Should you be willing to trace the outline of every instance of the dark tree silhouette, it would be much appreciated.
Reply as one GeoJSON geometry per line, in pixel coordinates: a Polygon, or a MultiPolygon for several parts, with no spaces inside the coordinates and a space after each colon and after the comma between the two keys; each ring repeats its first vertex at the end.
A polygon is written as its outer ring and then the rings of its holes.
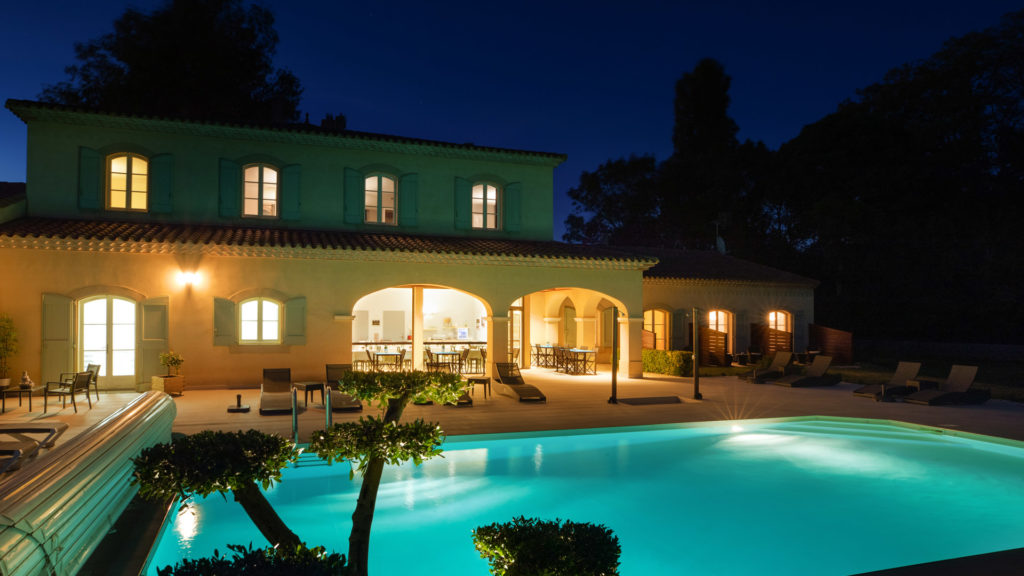
{"type": "Polygon", "coordinates": [[[272,62],[278,40],[272,13],[260,5],[245,6],[242,0],[170,0],[151,14],[130,8],[114,22],[114,31],[96,39],[75,45],[77,64],[67,67],[68,80],[46,87],[40,98],[46,101],[88,108],[130,113],[204,120],[273,123],[296,121],[302,88],[299,81],[291,72],[273,67],[272,62]]]}
{"type": "Polygon", "coordinates": [[[883,81],[860,90],[856,98],[840,105],[836,112],[811,125],[779,149],[783,172],[789,175],[789,197],[783,203],[806,259],[804,271],[825,281],[818,293],[818,319],[829,324],[846,326],[863,335],[999,341],[1024,339],[1024,319],[1015,294],[1024,275],[1019,254],[1024,247],[1016,225],[1021,213],[1016,198],[1024,181],[1024,60],[1024,11],[1006,15],[998,27],[953,39],[931,58],[899,67],[887,74],[883,81]]]}
{"type": "Polygon", "coordinates": [[[642,245],[658,245],[660,240],[657,230],[652,229],[651,222],[658,218],[657,177],[657,165],[653,156],[645,155],[605,162],[595,172],[584,172],[581,176],[579,185],[569,190],[568,194],[573,203],[575,214],[568,216],[564,240],[591,244],[642,245]]]}

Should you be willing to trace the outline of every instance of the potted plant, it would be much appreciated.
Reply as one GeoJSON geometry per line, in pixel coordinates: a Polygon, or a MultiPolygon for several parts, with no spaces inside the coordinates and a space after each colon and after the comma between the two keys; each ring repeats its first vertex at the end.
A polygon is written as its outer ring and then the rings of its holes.
{"type": "Polygon", "coordinates": [[[184,378],[179,374],[181,365],[185,361],[179,353],[169,350],[159,354],[159,363],[167,368],[167,374],[163,376],[153,376],[151,379],[151,385],[153,390],[160,390],[173,395],[178,395],[183,394],[184,386],[184,378]]]}
{"type": "Polygon", "coordinates": [[[18,350],[18,338],[16,329],[12,318],[5,312],[0,315],[0,388],[5,388],[10,385],[9,370],[9,360],[18,350]]]}
{"type": "Polygon", "coordinates": [[[160,364],[167,368],[167,377],[171,377],[172,368],[176,377],[179,373],[180,367],[184,362],[183,358],[179,353],[169,350],[160,354],[159,357],[160,364]]]}

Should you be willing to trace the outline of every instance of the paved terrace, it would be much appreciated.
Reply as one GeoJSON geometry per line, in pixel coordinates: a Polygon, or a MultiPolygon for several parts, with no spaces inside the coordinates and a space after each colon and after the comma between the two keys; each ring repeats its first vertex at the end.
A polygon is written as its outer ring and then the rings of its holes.
{"type": "MultiPolygon", "coordinates": [[[[421,418],[438,422],[449,435],[623,426],[666,423],[818,415],[896,420],[1024,441],[1024,404],[995,399],[975,406],[924,406],[894,402],[878,402],[851,395],[857,384],[841,383],[832,387],[796,389],[747,382],[734,377],[702,377],[699,385],[704,400],[693,400],[693,379],[652,374],[642,379],[621,379],[618,383],[618,398],[678,397],[682,403],[641,405],[607,404],[611,390],[608,372],[593,376],[568,376],[545,369],[523,370],[526,381],[539,387],[549,399],[546,404],[521,403],[498,393],[500,385],[495,383],[489,396],[485,399],[482,386],[475,387],[473,407],[431,406],[408,406],[403,417],[407,419],[421,418]]],[[[178,409],[173,431],[189,434],[207,429],[234,430],[256,428],[290,437],[291,415],[262,416],[258,414],[258,389],[187,390],[175,400],[178,409]],[[235,404],[236,394],[242,394],[242,402],[253,407],[250,413],[227,413],[227,406],[235,404]]],[[[31,413],[26,405],[17,408],[17,398],[7,398],[7,412],[0,416],[0,422],[60,420],[70,424],[69,435],[77,434],[127,403],[135,394],[127,392],[104,392],[91,410],[81,401],[77,414],[51,397],[48,414],[42,414],[42,398],[35,398],[31,413]]],[[[318,396],[299,415],[299,441],[306,442],[313,431],[323,428],[325,415],[318,396]]],[[[358,414],[334,413],[334,421],[358,418],[358,414]]],[[[375,413],[368,405],[363,413],[375,413]]]]}

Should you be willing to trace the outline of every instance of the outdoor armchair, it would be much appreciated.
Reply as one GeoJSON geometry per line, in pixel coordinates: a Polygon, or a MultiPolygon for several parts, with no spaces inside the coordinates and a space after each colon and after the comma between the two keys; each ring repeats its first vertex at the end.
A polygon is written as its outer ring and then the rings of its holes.
{"type": "Polygon", "coordinates": [[[45,387],[44,392],[44,414],[48,408],[48,398],[51,396],[57,396],[61,398],[62,402],[62,408],[66,407],[67,398],[70,397],[75,413],[77,413],[77,404],[74,396],[79,392],[83,392],[91,410],[91,398],[89,392],[89,388],[92,377],[92,373],[88,371],[74,373],[62,373],[58,382],[48,382],[45,387]]]}

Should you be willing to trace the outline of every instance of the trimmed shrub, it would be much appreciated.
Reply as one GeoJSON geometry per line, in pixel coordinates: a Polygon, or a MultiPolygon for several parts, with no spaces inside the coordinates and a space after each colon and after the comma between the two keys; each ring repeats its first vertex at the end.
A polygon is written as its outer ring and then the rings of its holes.
{"type": "Polygon", "coordinates": [[[662,350],[643,349],[642,354],[642,371],[677,376],[692,376],[693,355],[690,351],[662,350]]]}
{"type": "Polygon", "coordinates": [[[605,526],[588,523],[562,522],[558,519],[547,521],[534,518],[516,517],[511,522],[478,527],[472,533],[477,552],[489,562],[491,574],[497,576],[617,576],[621,550],[617,537],[605,526]]]}
{"type": "Polygon", "coordinates": [[[303,544],[288,550],[284,546],[253,549],[251,542],[248,548],[241,545],[227,545],[228,549],[232,551],[232,558],[222,557],[216,549],[212,558],[186,559],[174,565],[158,569],[158,576],[289,576],[297,574],[304,576],[342,576],[346,569],[345,556],[335,553],[327,553],[323,547],[308,548],[303,544]]]}

